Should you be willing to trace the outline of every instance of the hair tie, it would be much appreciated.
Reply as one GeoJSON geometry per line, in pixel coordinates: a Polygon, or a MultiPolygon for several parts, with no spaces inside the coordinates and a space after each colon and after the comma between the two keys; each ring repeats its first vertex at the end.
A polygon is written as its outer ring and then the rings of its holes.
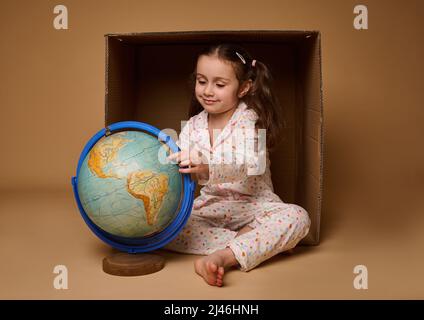
{"type": "Polygon", "coordinates": [[[252,63],[252,67],[255,67],[256,61],[257,60],[253,60],[252,63]]]}
{"type": "Polygon", "coordinates": [[[246,62],[242,55],[237,52],[235,52],[241,60],[243,63],[244,64],[246,64],[246,62]]]}

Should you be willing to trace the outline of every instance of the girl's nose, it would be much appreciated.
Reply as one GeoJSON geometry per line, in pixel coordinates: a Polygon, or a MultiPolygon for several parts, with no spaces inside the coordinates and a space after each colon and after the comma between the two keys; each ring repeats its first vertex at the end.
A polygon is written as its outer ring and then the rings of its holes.
{"type": "Polygon", "coordinates": [[[205,88],[205,92],[204,90],[205,95],[213,95],[212,85],[211,87],[211,85],[207,85],[205,88]]]}

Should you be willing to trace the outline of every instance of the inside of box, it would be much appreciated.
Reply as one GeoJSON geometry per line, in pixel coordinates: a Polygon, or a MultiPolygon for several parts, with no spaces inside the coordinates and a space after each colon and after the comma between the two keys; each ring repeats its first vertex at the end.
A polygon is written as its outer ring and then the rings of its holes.
{"type": "Polygon", "coordinates": [[[242,45],[258,60],[265,62],[269,67],[274,78],[275,91],[284,111],[287,126],[282,135],[282,143],[271,155],[271,171],[275,191],[285,203],[297,203],[307,210],[312,220],[311,228],[307,237],[302,240],[302,244],[317,244],[319,240],[319,231],[322,185],[322,104],[319,32],[297,32],[279,32],[257,33],[242,32],[182,33],[106,35],[106,126],[118,121],[133,120],[148,123],[162,129],[170,128],[180,133],[182,120],[188,120],[188,108],[191,97],[188,80],[196,65],[196,56],[200,49],[212,42],[236,42],[242,45]]]}

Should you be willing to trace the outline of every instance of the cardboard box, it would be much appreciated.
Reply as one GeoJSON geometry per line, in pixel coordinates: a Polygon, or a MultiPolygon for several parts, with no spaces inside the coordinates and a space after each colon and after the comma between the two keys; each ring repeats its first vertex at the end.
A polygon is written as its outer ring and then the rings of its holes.
{"type": "Polygon", "coordinates": [[[315,245],[319,243],[322,194],[323,164],[323,116],[320,31],[302,31],[254,30],[252,31],[206,31],[106,34],[106,61],[105,126],[119,121],[132,120],[146,122],[161,129],[170,128],[180,132],[181,120],[188,120],[188,108],[191,96],[188,84],[189,75],[195,69],[196,55],[200,48],[212,42],[236,42],[246,47],[255,59],[265,62],[269,66],[275,81],[275,87],[279,99],[285,110],[286,124],[283,142],[277,150],[271,154],[271,171],[275,191],[284,202],[298,204],[307,210],[312,220],[310,231],[300,244],[315,245]]]}

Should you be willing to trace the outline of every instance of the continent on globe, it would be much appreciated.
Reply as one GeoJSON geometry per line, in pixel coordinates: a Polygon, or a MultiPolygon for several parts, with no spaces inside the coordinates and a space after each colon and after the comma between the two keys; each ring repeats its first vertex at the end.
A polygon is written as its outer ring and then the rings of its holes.
{"type": "Polygon", "coordinates": [[[158,137],[136,130],[118,132],[101,137],[91,148],[87,153],[81,165],[77,175],[77,187],[82,207],[90,220],[95,226],[106,232],[116,236],[128,238],[137,238],[146,237],[164,230],[177,215],[182,193],[183,177],[179,171],[179,166],[162,160],[166,158],[169,147],[158,139],[158,137]]]}
{"type": "Polygon", "coordinates": [[[149,225],[155,224],[161,207],[163,202],[164,197],[168,191],[168,178],[166,174],[156,173],[149,170],[138,171],[129,173],[127,179],[127,189],[130,194],[143,202],[146,215],[146,220],[149,225]]]}
{"type": "Polygon", "coordinates": [[[123,138],[124,134],[123,133],[119,133],[101,141],[93,147],[89,154],[88,165],[90,169],[97,177],[102,178],[115,178],[119,179],[122,178],[110,170],[107,172],[104,171],[104,167],[110,163],[116,160],[119,150],[127,143],[133,141],[128,139],[123,138]]]}

